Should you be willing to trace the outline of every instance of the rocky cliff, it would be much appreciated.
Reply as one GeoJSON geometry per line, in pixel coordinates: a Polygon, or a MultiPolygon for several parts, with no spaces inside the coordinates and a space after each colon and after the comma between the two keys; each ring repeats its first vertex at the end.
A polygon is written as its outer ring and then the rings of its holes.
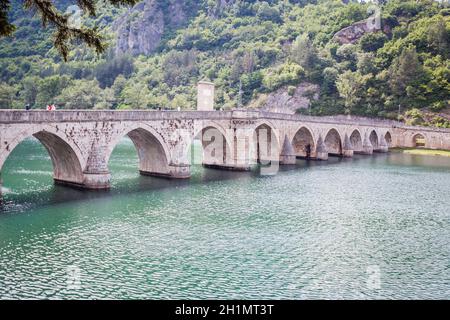
{"type": "Polygon", "coordinates": [[[341,44],[349,44],[349,43],[353,44],[357,42],[364,34],[382,31],[387,34],[391,31],[387,25],[382,27],[375,24],[370,20],[364,20],[353,24],[339,31],[334,35],[333,39],[341,44]]]}
{"type": "Polygon", "coordinates": [[[145,0],[136,5],[114,22],[113,29],[116,34],[116,46],[115,48],[116,54],[127,53],[134,55],[142,54],[147,55],[153,53],[160,43],[164,34],[172,29],[179,28],[185,24],[192,13],[187,6],[189,2],[180,0],[145,0]]]}
{"type": "Polygon", "coordinates": [[[309,108],[312,100],[316,100],[319,98],[320,88],[317,84],[306,82],[302,82],[298,86],[284,87],[279,89],[271,93],[261,95],[248,106],[251,108],[257,108],[266,111],[280,113],[294,114],[299,109],[305,109],[309,108]]]}
{"type": "Polygon", "coordinates": [[[113,25],[113,30],[116,35],[116,43],[115,50],[116,54],[128,53],[135,56],[141,54],[148,55],[154,52],[160,44],[165,34],[187,25],[190,18],[194,16],[200,8],[204,8],[208,15],[218,17],[225,8],[233,4],[236,0],[217,0],[206,5],[203,0],[144,0],[133,7],[115,21],[113,25]]]}

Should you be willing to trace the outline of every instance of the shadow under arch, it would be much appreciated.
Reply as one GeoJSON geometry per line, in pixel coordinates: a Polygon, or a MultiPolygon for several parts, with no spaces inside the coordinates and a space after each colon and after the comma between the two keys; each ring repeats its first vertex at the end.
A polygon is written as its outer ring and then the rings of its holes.
{"type": "Polygon", "coordinates": [[[418,133],[414,135],[412,139],[413,147],[418,148],[425,148],[426,146],[426,139],[424,135],[420,133],[418,133]]]}
{"type": "Polygon", "coordinates": [[[139,125],[127,129],[119,135],[116,138],[110,145],[106,153],[106,163],[108,164],[113,151],[123,138],[128,137],[133,143],[137,151],[139,162],[139,170],[140,174],[145,175],[168,177],[170,176],[169,163],[170,165],[170,153],[162,138],[153,128],[139,125]]]}
{"type": "Polygon", "coordinates": [[[353,147],[354,151],[354,153],[362,153],[363,151],[363,143],[362,136],[359,130],[357,129],[355,129],[350,136],[350,141],[353,147]]]}
{"type": "Polygon", "coordinates": [[[392,146],[392,136],[390,132],[388,130],[385,135],[385,140],[388,146],[388,148],[391,148],[392,146]]]}
{"type": "Polygon", "coordinates": [[[82,166],[83,159],[79,150],[64,138],[57,129],[48,126],[43,128],[23,132],[7,145],[7,151],[2,154],[0,158],[0,172],[1,172],[3,165],[13,150],[22,142],[28,138],[34,137],[44,146],[50,157],[53,168],[53,178],[55,183],[77,187],[83,187],[84,183],[84,176],[82,166]]]}
{"type": "Polygon", "coordinates": [[[315,153],[316,146],[315,139],[313,135],[311,130],[305,126],[303,126],[297,130],[293,138],[292,143],[293,148],[295,153],[297,157],[304,158],[314,157],[313,153],[315,153]]]}
{"type": "Polygon", "coordinates": [[[342,156],[342,150],[343,148],[342,139],[339,133],[336,129],[332,128],[333,129],[330,129],[325,137],[324,143],[326,147],[328,154],[332,156],[342,156]]]}
{"type": "Polygon", "coordinates": [[[379,149],[379,137],[376,131],[374,130],[373,130],[370,132],[369,139],[373,147],[373,150],[376,151],[379,149]]]}

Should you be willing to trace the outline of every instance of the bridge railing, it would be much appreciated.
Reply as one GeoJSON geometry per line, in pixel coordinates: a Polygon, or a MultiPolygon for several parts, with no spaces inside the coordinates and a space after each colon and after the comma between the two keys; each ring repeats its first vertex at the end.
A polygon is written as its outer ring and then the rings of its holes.
{"type": "Polygon", "coordinates": [[[177,120],[189,119],[196,120],[219,120],[240,118],[281,120],[327,124],[362,125],[366,126],[399,128],[409,130],[415,130],[450,133],[450,129],[432,127],[412,126],[408,126],[397,121],[390,120],[374,119],[356,116],[346,116],[342,115],[334,116],[325,116],[321,117],[304,115],[275,113],[263,111],[248,109],[224,111],[167,111],[145,110],[62,110],[55,111],[37,110],[27,111],[23,110],[0,109],[0,123],[30,123],[53,122],[78,122],[101,121],[136,121],[177,120]]]}
{"type": "Polygon", "coordinates": [[[6,110],[0,110],[0,123],[54,122],[72,122],[76,121],[80,122],[99,121],[142,121],[180,119],[220,119],[232,117],[232,111],[168,111],[146,110],[60,110],[56,111],[36,110],[24,111],[26,110],[6,110]]]}

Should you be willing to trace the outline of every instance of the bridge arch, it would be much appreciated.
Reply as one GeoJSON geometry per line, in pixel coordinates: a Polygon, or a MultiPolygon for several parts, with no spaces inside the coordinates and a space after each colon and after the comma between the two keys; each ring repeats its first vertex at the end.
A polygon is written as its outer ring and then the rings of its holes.
{"type": "Polygon", "coordinates": [[[339,132],[334,128],[331,128],[325,136],[324,143],[327,149],[327,151],[329,155],[340,156],[342,155],[342,147],[343,145],[341,136],[339,132]]]}
{"type": "Polygon", "coordinates": [[[425,148],[426,146],[426,138],[424,134],[420,133],[416,133],[413,137],[412,139],[413,147],[418,148],[425,148]]]}
{"type": "Polygon", "coordinates": [[[166,176],[170,176],[169,163],[170,165],[170,153],[167,145],[161,135],[152,127],[141,123],[129,127],[125,127],[108,145],[105,155],[105,161],[107,165],[113,151],[119,142],[125,137],[129,137],[136,148],[139,160],[139,170],[141,174],[145,175],[166,176]]]}
{"type": "Polygon", "coordinates": [[[361,133],[359,129],[354,129],[350,136],[350,141],[353,147],[353,149],[355,153],[362,152],[363,150],[363,140],[361,133]]]}
{"type": "Polygon", "coordinates": [[[278,162],[281,151],[279,134],[274,125],[268,121],[262,121],[257,123],[254,127],[252,134],[252,158],[258,163],[265,163],[273,160],[278,162]]]}
{"type": "Polygon", "coordinates": [[[311,150],[309,151],[314,152],[316,148],[315,137],[314,139],[313,131],[306,126],[302,125],[295,133],[292,141],[292,145],[294,149],[294,151],[297,157],[307,157],[307,150],[309,144],[311,150]]]}
{"type": "Polygon", "coordinates": [[[28,129],[22,131],[11,141],[4,141],[6,152],[2,152],[0,156],[0,173],[6,160],[13,150],[22,142],[26,139],[33,137],[40,141],[47,151],[51,159],[53,167],[53,179],[58,183],[73,185],[82,186],[84,181],[83,166],[84,168],[85,158],[77,145],[72,142],[57,126],[46,125],[42,126],[34,126],[28,129]]]}
{"type": "MultiPolygon", "coordinates": [[[[200,123],[195,123],[193,136],[190,139],[187,144],[186,155],[191,147],[195,139],[199,139],[201,141],[202,149],[202,164],[206,166],[217,167],[230,165],[234,149],[229,140],[227,132],[221,125],[213,121],[200,121],[200,123]]],[[[191,165],[193,161],[191,155],[191,159],[187,159],[191,165]]]]}

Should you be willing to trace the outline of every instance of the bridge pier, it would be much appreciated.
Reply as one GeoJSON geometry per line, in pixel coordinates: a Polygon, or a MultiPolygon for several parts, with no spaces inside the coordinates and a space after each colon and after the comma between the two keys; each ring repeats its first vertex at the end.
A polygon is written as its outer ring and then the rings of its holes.
{"type": "Polygon", "coordinates": [[[342,153],[343,151],[342,156],[345,158],[352,158],[354,155],[354,151],[351,149],[343,149],[342,153]]]}
{"type": "Polygon", "coordinates": [[[316,159],[318,160],[327,161],[329,157],[329,155],[325,144],[323,140],[321,135],[320,135],[317,143],[316,152],[316,159]]]}
{"type": "Polygon", "coordinates": [[[366,132],[363,142],[362,151],[358,152],[365,155],[372,155],[374,151],[374,149],[372,143],[371,143],[368,135],[366,132]]]}
{"type": "Polygon", "coordinates": [[[203,160],[202,165],[203,167],[213,169],[229,171],[249,171],[251,170],[251,166],[249,162],[247,161],[240,160],[234,159],[234,161],[225,159],[220,159],[216,161],[212,156],[211,158],[207,158],[203,160]]]}
{"type": "Polygon", "coordinates": [[[172,164],[168,166],[168,171],[161,171],[139,170],[140,174],[146,176],[150,176],[166,178],[171,179],[186,179],[190,178],[191,174],[190,173],[190,165],[188,164],[172,164]]]}
{"type": "MultiPolygon", "coordinates": [[[[109,189],[111,184],[111,176],[109,172],[99,173],[88,173],[84,172],[84,178],[83,185],[79,186],[86,189],[99,190],[109,189]]],[[[74,185],[69,183],[71,182],[59,181],[57,182],[63,184],[65,185],[72,186],[74,185]]]]}
{"type": "Polygon", "coordinates": [[[376,151],[381,153],[385,153],[389,152],[389,147],[385,138],[382,134],[380,140],[380,145],[378,150],[376,151]]]}
{"type": "Polygon", "coordinates": [[[343,157],[349,158],[353,157],[354,153],[353,147],[351,142],[347,134],[345,134],[344,143],[342,153],[343,157]]]}
{"type": "Polygon", "coordinates": [[[173,164],[169,165],[170,178],[175,179],[187,179],[191,177],[190,166],[189,164],[173,164]]]}
{"type": "Polygon", "coordinates": [[[297,158],[293,147],[289,140],[287,135],[285,135],[285,137],[282,149],[279,160],[280,165],[295,165],[296,163],[296,158],[297,158]]]}

